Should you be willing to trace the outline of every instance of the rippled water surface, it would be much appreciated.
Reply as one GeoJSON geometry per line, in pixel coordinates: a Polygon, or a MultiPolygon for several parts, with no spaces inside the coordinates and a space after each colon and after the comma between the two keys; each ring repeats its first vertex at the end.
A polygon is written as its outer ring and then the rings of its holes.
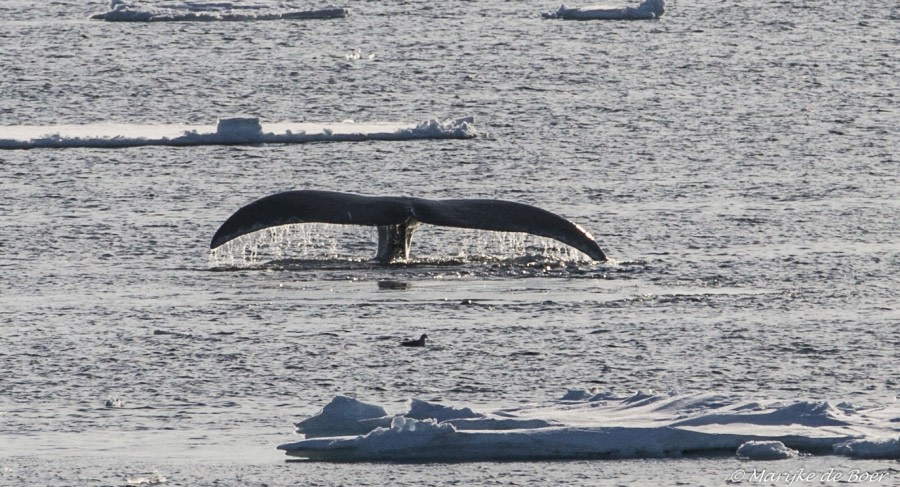
{"type": "MultiPolygon", "coordinates": [[[[292,423],[315,412],[337,393],[400,408],[407,397],[477,406],[557,399],[568,389],[720,391],[762,398],[895,401],[898,388],[900,236],[900,107],[900,7],[893,2],[673,1],[659,22],[573,22],[542,20],[539,13],[559,6],[540,2],[350,2],[351,17],[328,21],[129,23],[87,21],[105,2],[0,2],[0,126],[86,123],[208,123],[220,116],[251,115],[269,121],[411,121],[474,115],[481,135],[471,140],[414,141],[171,148],[0,151],[0,470],[0,484],[115,485],[144,482],[176,485],[520,483],[626,484],[647,482],[721,485],[741,463],[733,458],[422,466],[301,464],[286,462],[274,445],[294,439],[292,423]],[[592,232],[614,262],[596,265],[538,238],[423,227],[414,235],[412,261],[387,267],[368,263],[377,239],[371,230],[320,226],[264,235],[254,243],[210,256],[207,243],[231,212],[258,197],[286,189],[318,189],[440,198],[501,198],[534,204],[576,221],[592,232]],[[427,332],[432,342],[425,350],[399,349],[397,341],[427,332]]],[[[878,470],[894,464],[817,458],[803,465],[878,470]]]]}

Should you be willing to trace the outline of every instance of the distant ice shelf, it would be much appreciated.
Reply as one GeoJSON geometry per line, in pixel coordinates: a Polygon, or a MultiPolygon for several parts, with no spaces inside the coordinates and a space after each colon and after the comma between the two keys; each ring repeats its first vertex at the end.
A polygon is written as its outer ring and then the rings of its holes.
{"type": "Polygon", "coordinates": [[[858,458],[900,459],[900,407],[896,403],[855,406],[845,402],[751,400],[712,394],[650,394],[639,392],[630,396],[618,396],[607,392],[571,391],[559,401],[483,412],[410,399],[407,412],[389,415],[383,408],[343,396],[336,397],[319,413],[296,424],[297,431],[307,438],[277,446],[291,456],[323,461],[473,461],[502,460],[658,458],[694,454],[718,455],[726,453],[749,459],[789,459],[801,454],[832,454],[858,458]]]}
{"type": "Polygon", "coordinates": [[[642,20],[657,19],[665,13],[665,0],[645,0],[636,7],[622,6],[595,5],[578,7],[570,7],[563,5],[556,11],[543,13],[541,17],[549,19],[578,20],[642,20]]]}
{"type": "Polygon", "coordinates": [[[431,120],[419,123],[380,122],[362,123],[347,121],[336,123],[303,123],[297,122],[263,123],[256,117],[236,117],[219,119],[215,125],[207,126],[177,125],[149,125],[109,123],[78,125],[54,125],[36,126],[24,125],[0,126],[0,149],[69,148],[83,147],[114,148],[154,145],[173,146],[279,144],[381,140],[448,139],[472,138],[477,135],[473,117],[469,116],[445,121],[431,120]]]}
{"type": "Polygon", "coordinates": [[[111,0],[109,11],[91,15],[89,19],[122,22],[210,21],[250,21],[312,19],[330,19],[348,17],[350,9],[334,6],[318,9],[309,9],[299,8],[292,5],[242,2],[216,1],[212,2],[192,1],[151,2],[111,0]]]}

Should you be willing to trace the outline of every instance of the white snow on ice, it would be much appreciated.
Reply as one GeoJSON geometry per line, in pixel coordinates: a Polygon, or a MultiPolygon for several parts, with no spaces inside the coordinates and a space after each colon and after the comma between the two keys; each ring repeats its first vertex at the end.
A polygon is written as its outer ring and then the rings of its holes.
{"type": "Polygon", "coordinates": [[[858,406],[817,401],[750,401],[741,398],[710,394],[652,394],[639,392],[631,396],[618,396],[608,392],[569,391],[563,399],[540,404],[481,412],[411,399],[406,413],[383,415],[384,409],[342,396],[335,397],[321,412],[296,424],[297,430],[306,439],[278,446],[289,455],[313,460],[336,461],[462,461],[595,458],[650,458],[697,454],[718,454],[730,452],[749,459],[789,458],[802,454],[835,454],[861,458],[900,458],[900,409],[897,404],[858,406]]]}
{"type": "Polygon", "coordinates": [[[541,17],[551,19],[580,20],[638,20],[657,19],[665,13],[665,0],[645,0],[636,7],[627,6],[623,7],[602,5],[596,5],[577,7],[569,7],[562,5],[557,11],[543,13],[541,17]]]}
{"type": "Polygon", "coordinates": [[[473,116],[444,121],[431,120],[417,124],[392,122],[358,123],[347,121],[336,123],[301,123],[297,122],[261,123],[257,117],[240,117],[219,119],[215,126],[167,125],[149,125],[106,123],[81,125],[15,126],[0,126],[0,149],[64,148],[85,147],[118,148],[151,145],[184,146],[209,145],[229,145],[275,143],[334,142],[351,141],[472,138],[477,135],[473,116]]]}
{"type": "Polygon", "coordinates": [[[201,1],[146,2],[118,0],[111,0],[109,11],[92,15],[88,18],[96,20],[127,22],[188,21],[248,21],[271,20],[316,19],[329,19],[347,17],[350,9],[333,6],[319,9],[306,9],[287,4],[274,4],[220,1],[207,2],[201,1]]]}
{"type": "Polygon", "coordinates": [[[748,441],[740,446],[736,452],[738,456],[750,460],[777,460],[798,457],[799,451],[786,447],[781,441],[748,441]]]}
{"type": "MultiPolygon", "coordinates": [[[[857,439],[834,445],[834,453],[836,454],[860,458],[875,459],[900,459],[900,435],[899,437],[874,439],[857,439]]],[[[900,418],[894,418],[894,422],[900,421],[900,418]]]]}

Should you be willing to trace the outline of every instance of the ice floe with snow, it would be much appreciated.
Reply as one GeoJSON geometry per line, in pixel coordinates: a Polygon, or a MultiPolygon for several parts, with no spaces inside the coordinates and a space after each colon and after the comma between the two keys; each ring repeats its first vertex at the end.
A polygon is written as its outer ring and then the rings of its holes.
{"type": "Polygon", "coordinates": [[[732,454],[756,460],[789,458],[804,454],[834,454],[865,458],[900,458],[900,408],[897,404],[856,406],[818,401],[755,401],[714,394],[658,394],[640,393],[630,396],[618,396],[609,392],[571,391],[562,399],[546,403],[480,412],[412,399],[404,413],[389,414],[381,407],[338,395],[319,413],[296,424],[297,431],[306,439],[277,446],[291,456],[326,461],[463,461],[607,458],[651,458],[698,454],[732,454]]]}
{"type": "Polygon", "coordinates": [[[563,5],[556,11],[543,13],[541,17],[551,19],[578,20],[642,20],[657,19],[665,13],[665,0],[645,0],[636,7],[627,6],[623,7],[600,5],[596,5],[577,7],[570,7],[563,5]]]}
{"type": "MultiPolygon", "coordinates": [[[[860,439],[850,440],[833,446],[835,454],[859,458],[874,459],[900,459],[900,436],[896,436],[892,438],[860,439]]],[[[900,418],[894,418],[893,422],[900,422],[900,418]]]]}
{"type": "Polygon", "coordinates": [[[794,458],[800,455],[798,451],[787,447],[780,441],[749,441],[739,446],[736,453],[739,457],[751,460],[776,460],[794,458]]]}
{"type": "Polygon", "coordinates": [[[234,145],[276,143],[335,142],[377,140],[452,139],[472,138],[477,135],[473,117],[469,116],[446,121],[430,120],[416,124],[391,122],[357,123],[348,120],[340,123],[302,123],[298,122],[262,123],[255,117],[220,118],[214,126],[173,125],[145,125],[108,123],[79,125],[13,126],[0,126],[0,149],[64,148],[83,147],[115,148],[154,145],[175,146],[216,145],[234,145]]]}
{"type": "Polygon", "coordinates": [[[206,21],[247,21],[313,19],[331,19],[349,16],[349,9],[333,6],[317,9],[300,8],[289,4],[275,4],[244,2],[216,1],[198,1],[144,2],[137,1],[111,0],[109,11],[91,15],[89,19],[122,22],[206,21]]]}

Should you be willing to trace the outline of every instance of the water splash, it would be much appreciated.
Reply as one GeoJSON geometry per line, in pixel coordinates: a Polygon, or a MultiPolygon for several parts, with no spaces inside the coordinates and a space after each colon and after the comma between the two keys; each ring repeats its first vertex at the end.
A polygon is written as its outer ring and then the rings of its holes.
{"type": "MultiPolygon", "coordinates": [[[[355,264],[374,255],[377,242],[377,233],[374,227],[354,226],[314,223],[305,223],[274,227],[240,237],[210,251],[208,262],[209,268],[255,268],[276,266],[283,267],[286,262],[321,261],[344,261],[355,264]]],[[[416,232],[413,238],[411,257],[405,264],[453,265],[507,263],[512,265],[530,267],[549,265],[553,266],[591,263],[590,259],[580,252],[551,239],[526,234],[437,227],[429,226],[416,232]]]]}

